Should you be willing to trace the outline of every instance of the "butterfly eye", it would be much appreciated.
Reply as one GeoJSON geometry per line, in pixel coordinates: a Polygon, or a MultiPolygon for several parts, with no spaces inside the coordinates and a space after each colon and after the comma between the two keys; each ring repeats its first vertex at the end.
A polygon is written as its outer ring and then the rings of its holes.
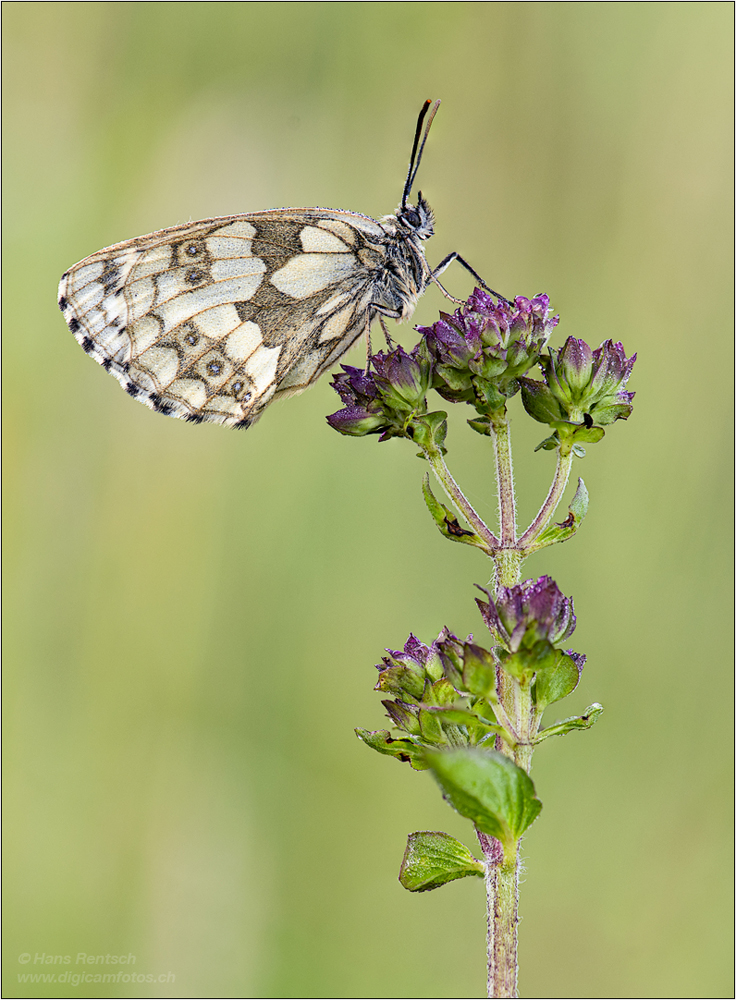
{"type": "Polygon", "coordinates": [[[415,210],[410,208],[403,213],[403,216],[407,223],[413,227],[418,227],[421,221],[419,213],[415,210]]]}

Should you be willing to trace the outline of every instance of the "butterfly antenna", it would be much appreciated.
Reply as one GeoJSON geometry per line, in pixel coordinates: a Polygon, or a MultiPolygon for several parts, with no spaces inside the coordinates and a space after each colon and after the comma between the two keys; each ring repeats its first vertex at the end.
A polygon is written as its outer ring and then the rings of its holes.
{"type": "Polygon", "coordinates": [[[428,99],[424,104],[419,114],[410,159],[409,168],[402,198],[401,207],[405,208],[418,170],[431,125],[441,102],[438,100],[433,103],[428,99]],[[420,139],[423,124],[429,114],[420,146],[420,139]]]}

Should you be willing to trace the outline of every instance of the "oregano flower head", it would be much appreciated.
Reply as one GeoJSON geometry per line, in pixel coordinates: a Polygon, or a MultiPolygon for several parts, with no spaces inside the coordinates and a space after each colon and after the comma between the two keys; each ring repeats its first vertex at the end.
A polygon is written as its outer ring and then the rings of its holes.
{"type": "Polygon", "coordinates": [[[511,588],[501,587],[495,599],[485,590],[488,601],[476,600],[484,620],[495,640],[510,652],[515,652],[523,647],[529,648],[541,640],[545,640],[554,646],[572,635],[576,625],[573,600],[565,596],[551,577],[545,575],[536,580],[527,580],[511,588]]]}
{"type": "Polygon", "coordinates": [[[636,354],[627,359],[622,344],[607,340],[594,351],[585,341],[569,337],[561,349],[552,349],[538,361],[544,375],[544,383],[525,378],[521,379],[523,403],[528,413],[538,421],[550,424],[558,422],[585,423],[589,426],[606,426],[619,419],[627,419],[633,410],[632,401],[635,393],[626,391],[625,387],[636,360],[636,354]]]}
{"type": "Polygon", "coordinates": [[[530,299],[519,296],[512,302],[501,299],[497,302],[484,290],[476,288],[465,304],[452,315],[442,313],[440,320],[428,327],[419,327],[433,361],[433,388],[448,401],[469,403],[484,415],[503,406],[505,401],[519,390],[517,379],[536,363],[558,321],[558,317],[550,315],[548,295],[540,295],[530,299]]]}
{"type": "Polygon", "coordinates": [[[378,433],[382,442],[393,437],[405,437],[436,451],[442,451],[446,430],[446,412],[427,413],[426,394],[431,384],[432,364],[424,343],[420,342],[408,353],[401,346],[390,352],[379,352],[371,357],[369,367],[365,370],[343,365],[343,372],[334,375],[332,384],[346,407],[326,418],[330,426],[341,433],[350,436],[362,436],[378,433]]]}

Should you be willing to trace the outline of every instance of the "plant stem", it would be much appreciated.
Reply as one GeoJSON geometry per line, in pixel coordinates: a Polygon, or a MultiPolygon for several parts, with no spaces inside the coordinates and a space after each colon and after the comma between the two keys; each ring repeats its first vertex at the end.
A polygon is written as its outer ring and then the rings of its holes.
{"type": "Polygon", "coordinates": [[[508,740],[516,744],[520,743],[520,738],[518,734],[515,730],[514,725],[506,711],[505,707],[498,697],[495,692],[487,698],[491,706],[497,722],[505,731],[508,737],[508,740]]]}
{"type": "MultiPolygon", "coordinates": [[[[486,883],[488,934],[487,944],[488,998],[517,998],[517,943],[519,867],[518,844],[514,845],[514,850],[499,853],[500,843],[478,834],[486,862],[486,883]]],[[[500,545],[494,556],[495,575],[494,588],[497,595],[502,587],[511,588],[520,582],[523,553],[516,537],[516,514],[510,429],[507,413],[504,408],[491,414],[489,420],[495,455],[500,527],[500,545]]],[[[518,738],[513,747],[501,738],[497,739],[497,747],[520,767],[529,770],[532,750],[529,733],[532,710],[530,686],[522,687],[516,679],[499,669],[497,679],[497,691],[502,710],[498,715],[505,715],[510,723],[508,727],[518,738]]]]}
{"type": "Polygon", "coordinates": [[[536,735],[537,722],[536,722],[530,684],[515,683],[515,719],[516,730],[519,735],[519,741],[514,750],[514,762],[529,774],[533,750],[532,740],[536,735]]]}
{"type": "Polygon", "coordinates": [[[529,546],[547,526],[553,516],[567,485],[573,461],[572,442],[568,441],[562,441],[557,450],[557,464],[554,478],[547,497],[534,520],[518,541],[519,548],[523,549],[529,546]]]}
{"type": "Polygon", "coordinates": [[[497,595],[501,587],[512,587],[520,583],[521,573],[521,565],[523,561],[523,554],[515,548],[507,549],[501,548],[494,555],[495,576],[494,583],[494,589],[497,595]]]}
{"type": "Polygon", "coordinates": [[[478,515],[452,476],[440,452],[425,451],[425,456],[430,464],[435,475],[445,491],[448,497],[475,532],[483,541],[491,552],[497,550],[500,544],[499,540],[478,515]]]}
{"type": "Polygon", "coordinates": [[[513,857],[505,858],[499,841],[478,832],[478,838],[482,848],[486,864],[486,885],[488,913],[487,952],[488,957],[487,976],[488,998],[514,998],[518,997],[517,986],[518,863],[518,851],[513,851],[513,857]]]}
{"type": "Polygon", "coordinates": [[[514,548],[516,541],[516,516],[512,458],[509,423],[506,408],[495,411],[490,415],[489,422],[495,451],[500,523],[500,539],[502,548],[514,548]]]}

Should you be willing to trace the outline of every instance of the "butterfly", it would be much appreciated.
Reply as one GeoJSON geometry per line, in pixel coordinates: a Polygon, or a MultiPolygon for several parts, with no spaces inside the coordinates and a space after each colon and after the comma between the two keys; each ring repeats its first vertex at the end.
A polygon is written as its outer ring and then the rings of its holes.
{"type": "Polygon", "coordinates": [[[395,214],[376,220],[354,212],[316,208],[290,208],[214,218],[169,228],[103,249],[74,265],[61,277],[58,302],[69,328],[83,349],[117,379],[131,396],[158,412],[196,423],[208,421],[238,428],[250,427],[273,400],[302,392],[327,371],[378,318],[390,343],[384,319],[409,320],[420,297],[432,281],[451,299],[437,277],[455,259],[488,288],[457,252],[449,255],[433,270],[427,263],[422,244],[434,234],[434,215],[420,191],[415,206],[408,202],[430,128],[440,102],[425,102],[419,115],[401,202],[395,214]]]}

